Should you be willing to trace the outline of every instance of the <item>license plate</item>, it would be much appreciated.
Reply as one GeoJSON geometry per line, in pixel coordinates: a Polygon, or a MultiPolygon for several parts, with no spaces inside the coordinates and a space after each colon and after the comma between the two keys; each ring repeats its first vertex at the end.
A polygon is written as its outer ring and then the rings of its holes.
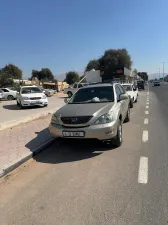
{"type": "Polygon", "coordinates": [[[39,101],[34,101],[36,102],[32,102],[31,105],[41,104],[40,103],[39,101]]]}
{"type": "Polygon", "coordinates": [[[63,131],[63,136],[66,137],[84,137],[84,132],[73,132],[67,131],[63,131]]]}

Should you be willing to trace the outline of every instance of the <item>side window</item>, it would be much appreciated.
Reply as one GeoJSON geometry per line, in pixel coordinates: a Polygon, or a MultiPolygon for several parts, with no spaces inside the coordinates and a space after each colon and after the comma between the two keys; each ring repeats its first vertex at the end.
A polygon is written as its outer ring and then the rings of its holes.
{"type": "Polygon", "coordinates": [[[125,94],[126,92],[124,88],[120,85],[118,85],[119,88],[121,92],[121,94],[125,94]]]}
{"type": "Polygon", "coordinates": [[[79,83],[78,88],[81,88],[82,86],[82,84],[80,84],[79,83]]]}
{"type": "Polygon", "coordinates": [[[75,83],[73,87],[73,88],[77,88],[77,83],[75,83]]]}
{"type": "Polygon", "coordinates": [[[115,88],[117,97],[117,101],[119,101],[120,96],[121,92],[118,85],[116,85],[115,88]]]}
{"type": "Polygon", "coordinates": [[[1,89],[5,92],[9,92],[9,91],[5,89],[1,89]]]}

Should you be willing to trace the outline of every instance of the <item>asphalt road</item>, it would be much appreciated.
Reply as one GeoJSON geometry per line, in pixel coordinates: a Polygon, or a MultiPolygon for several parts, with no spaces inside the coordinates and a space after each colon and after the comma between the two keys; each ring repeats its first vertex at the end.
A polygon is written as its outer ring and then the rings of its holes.
{"type": "Polygon", "coordinates": [[[5,179],[1,180],[0,189],[0,224],[5,225],[35,225],[99,225],[164,225],[168,224],[168,120],[168,85],[164,84],[160,87],[150,87],[148,91],[140,92],[138,103],[135,104],[131,112],[131,122],[123,125],[124,135],[124,141],[121,147],[116,149],[112,149],[107,145],[102,145],[98,142],[94,143],[75,143],[71,145],[64,143],[56,142],[45,151],[34,158],[23,166],[13,174],[5,179]]]}

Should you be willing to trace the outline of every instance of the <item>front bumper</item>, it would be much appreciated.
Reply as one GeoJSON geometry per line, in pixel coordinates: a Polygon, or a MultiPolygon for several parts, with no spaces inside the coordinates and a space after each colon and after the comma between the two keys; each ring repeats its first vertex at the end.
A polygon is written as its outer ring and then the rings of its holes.
{"type": "Polygon", "coordinates": [[[52,123],[50,123],[49,130],[51,134],[53,137],[66,138],[90,139],[107,140],[116,137],[117,133],[118,125],[118,121],[113,121],[112,123],[96,125],[91,125],[87,127],[80,128],[76,127],[68,127],[68,128],[61,125],[57,125],[52,123]],[[63,132],[84,132],[84,137],[65,137],[63,136],[63,132]]]}
{"type": "Polygon", "coordinates": [[[24,100],[21,102],[22,106],[36,106],[34,105],[43,106],[48,105],[48,100],[46,97],[45,99],[33,100],[24,100]]]}

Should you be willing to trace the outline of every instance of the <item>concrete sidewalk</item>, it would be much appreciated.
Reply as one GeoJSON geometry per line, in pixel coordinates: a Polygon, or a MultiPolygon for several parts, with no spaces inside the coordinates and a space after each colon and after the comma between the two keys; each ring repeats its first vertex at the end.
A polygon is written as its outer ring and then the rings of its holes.
{"type": "Polygon", "coordinates": [[[50,134],[48,130],[49,122],[50,124],[51,115],[48,115],[48,116],[32,121],[28,123],[21,124],[16,127],[13,128],[0,131],[0,177],[4,176],[5,175],[33,156],[33,155],[38,153],[40,150],[53,141],[53,139],[50,134]]]}

